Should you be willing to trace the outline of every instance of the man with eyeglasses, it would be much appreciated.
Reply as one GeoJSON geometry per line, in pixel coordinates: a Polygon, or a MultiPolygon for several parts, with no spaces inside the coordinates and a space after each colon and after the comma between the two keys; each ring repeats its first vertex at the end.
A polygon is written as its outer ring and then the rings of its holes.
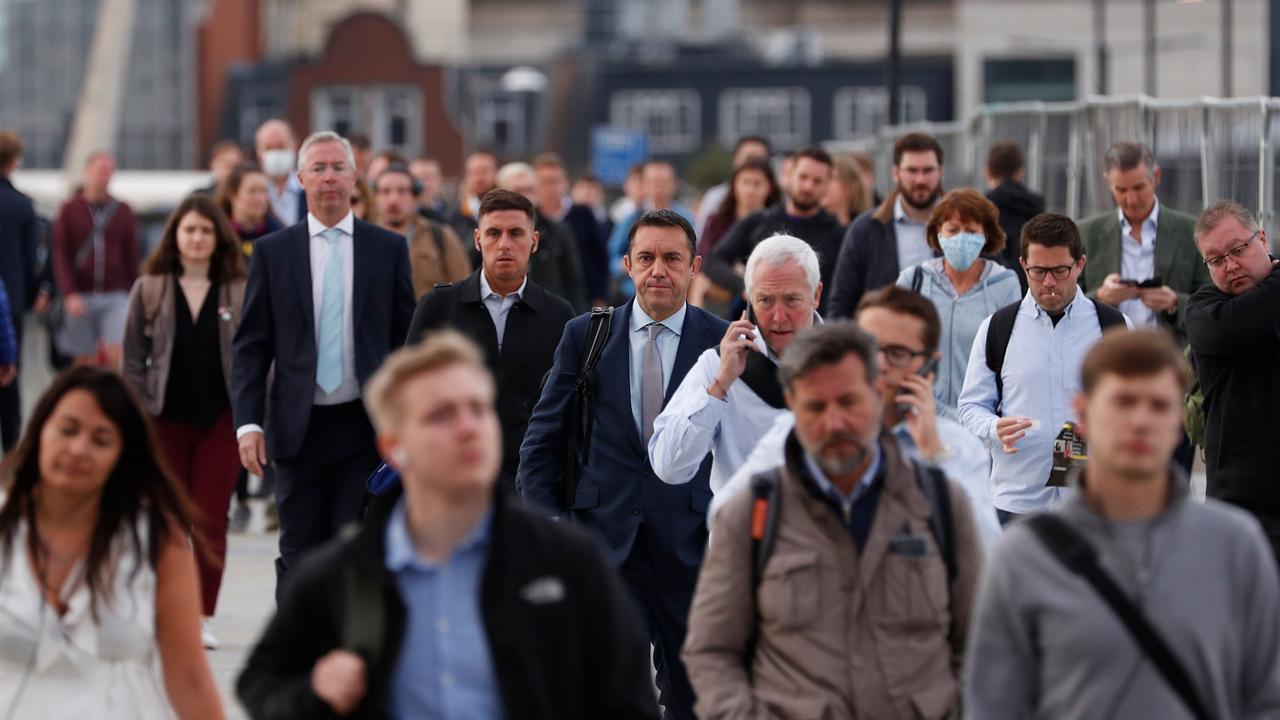
{"type": "Polygon", "coordinates": [[[1067,488],[1049,485],[1054,443],[1064,423],[1075,418],[1071,403],[1080,390],[1080,370],[1085,354],[1100,337],[1105,326],[1133,324],[1113,308],[1084,296],[1077,283],[1086,263],[1081,234],[1072,220],[1063,215],[1047,213],[1035,217],[1023,227],[1021,262],[1028,276],[1029,290],[1020,302],[997,311],[982,323],[975,338],[957,408],[960,423],[992,448],[991,486],[994,505],[1003,524],[1021,515],[1047,510],[1063,498],[1067,488]]]}
{"type": "Polygon", "coordinates": [[[1187,302],[1186,327],[1204,400],[1205,422],[1205,456],[1208,496],[1243,507],[1258,519],[1280,558],[1280,483],[1276,483],[1276,415],[1280,399],[1280,262],[1269,255],[1266,235],[1248,209],[1232,201],[1217,201],[1202,211],[1195,228],[1196,243],[1214,283],[1195,292],[1187,302]]]}

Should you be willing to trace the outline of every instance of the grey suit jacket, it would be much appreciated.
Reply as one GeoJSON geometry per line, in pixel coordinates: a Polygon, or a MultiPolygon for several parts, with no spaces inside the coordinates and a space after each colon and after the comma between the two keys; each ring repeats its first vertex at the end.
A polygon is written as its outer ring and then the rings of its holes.
{"type": "MultiPolygon", "coordinates": [[[[1172,332],[1181,346],[1185,347],[1187,341],[1184,326],[1186,303],[1188,296],[1200,287],[1212,282],[1194,241],[1195,217],[1161,204],[1157,225],[1153,274],[1163,279],[1165,285],[1178,293],[1178,305],[1175,312],[1157,314],[1158,323],[1172,332]]],[[[1087,261],[1079,282],[1089,297],[1096,298],[1097,291],[1109,274],[1121,272],[1121,228],[1117,210],[1110,209],[1081,221],[1079,225],[1084,244],[1087,261]]]]}

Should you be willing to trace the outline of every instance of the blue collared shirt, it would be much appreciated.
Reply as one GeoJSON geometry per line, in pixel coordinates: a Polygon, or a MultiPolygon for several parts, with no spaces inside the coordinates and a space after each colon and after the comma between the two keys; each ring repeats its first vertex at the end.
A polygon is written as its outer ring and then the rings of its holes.
{"type": "Polygon", "coordinates": [[[303,190],[295,172],[290,172],[287,182],[282,191],[278,191],[275,182],[269,182],[268,186],[270,203],[273,213],[287,226],[293,225],[299,216],[302,200],[303,190]]]}
{"type": "Polygon", "coordinates": [[[505,717],[480,608],[480,589],[493,511],[489,511],[458,545],[450,557],[440,565],[427,562],[417,554],[407,530],[405,503],[401,498],[392,514],[385,533],[386,550],[385,567],[392,573],[407,612],[403,643],[390,684],[389,710],[392,717],[461,720],[499,718],[505,717]]]}
{"type": "Polygon", "coordinates": [[[806,450],[803,454],[807,469],[821,491],[842,507],[843,515],[847,518],[851,515],[853,505],[868,492],[880,468],[881,462],[881,452],[878,442],[872,442],[871,460],[866,470],[860,477],[858,482],[849,494],[845,494],[829,480],[826,473],[811,453],[806,450]]]}
{"type": "Polygon", "coordinates": [[[894,225],[899,263],[899,268],[911,268],[933,257],[934,255],[926,240],[926,225],[915,221],[906,214],[900,194],[894,204],[894,225]]]}
{"type": "MultiPolygon", "coordinates": [[[[655,321],[643,311],[637,299],[633,300],[630,322],[629,344],[630,354],[630,386],[632,411],[638,433],[641,433],[641,388],[644,354],[648,338],[647,326],[655,321]]],[[[663,388],[664,398],[673,374],[675,359],[687,310],[687,305],[682,305],[679,310],[661,322],[666,329],[659,334],[656,339],[663,366],[663,388]]]]}
{"type": "Polygon", "coordinates": [[[1026,513],[1047,510],[1065,497],[1069,489],[1045,486],[1051,469],[1053,444],[1064,423],[1075,418],[1072,402],[1081,389],[1081,368],[1085,354],[1101,336],[1096,308],[1079,290],[1055,327],[1048,313],[1041,309],[1030,291],[1021,301],[1002,367],[1003,395],[1001,416],[995,414],[997,395],[995,377],[986,364],[986,340],[991,317],[983,321],[974,340],[957,411],[959,421],[988,446],[993,457],[991,488],[995,507],[1009,512],[1026,513]],[[1019,452],[1007,455],[1001,447],[995,428],[999,417],[1021,416],[1036,422],[1015,445],[1019,452]]]}
{"type": "Polygon", "coordinates": [[[527,285],[528,277],[526,276],[517,290],[505,296],[501,296],[492,290],[482,269],[479,276],[480,288],[480,298],[490,315],[493,321],[497,338],[498,351],[502,352],[506,321],[511,309],[517,301],[521,299],[527,285]]]}
{"type": "MultiPolygon", "coordinates": [[[[1142,239],[1140,244],[1131,237],[1131,225],[1121,209],[1117,208],[1120,225],[1121,268],[1120,275],[1123,279],[1148,280],[1154,276],[1154,265],[1155,247],[1160,206],[1157,198],[1150,215],[1143,221],[1140,234],[1142,239]]],[[[1157,321],[1155,313],[1138,298],[1121,302],[1118,307],[1132,322],[1136,327],[1154,327],[1157,321]]]]}

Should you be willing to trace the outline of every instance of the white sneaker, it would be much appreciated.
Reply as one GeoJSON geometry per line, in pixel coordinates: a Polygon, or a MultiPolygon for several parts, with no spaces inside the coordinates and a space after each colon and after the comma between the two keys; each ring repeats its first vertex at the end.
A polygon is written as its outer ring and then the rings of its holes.
{"type": "Polygon", "coordinates": [[[219,642],[217,638],[212,632],[209,625],[209,621],[206,619],[201,621],[201,638],[203,646],[206,650],[216,650],[219,646],[219,642]]]}

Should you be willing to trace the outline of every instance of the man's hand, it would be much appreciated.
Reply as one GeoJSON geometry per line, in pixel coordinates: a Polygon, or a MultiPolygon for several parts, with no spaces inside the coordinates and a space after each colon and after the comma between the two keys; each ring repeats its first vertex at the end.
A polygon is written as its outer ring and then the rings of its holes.
{"type": "Polygon", "coordinates": [[[931,457],[946,451],[938,433],[936,404],[933,392],[933,375],[925,377],[912,373],[905,378],[894,401],[911,407],[903,419],[906,423],[908,432],[924,457],[931,457]]]}
{"type": "Polygon", "coordinates": [[[87,306],[83,298],[80,294],[71,294],[64,297],[64,309],[67,315],[73,318],[79,318],[84,316],[87,312],[87,306]]]}
{"type": "Polygon", "coordinates": [[[340,716],[348,715],[355,710],[366,693],[365,674],[365,664],[362,657],[349,651],[340,649],[331,651],[316,662],[311,675],[311,685],[313,692],[340,716]]]}
{"type": "Polygon", "coordinates": [[[1019,451],[1014,444],[1025,436],[1025,430],[1032,426],[1032,420],[1014,416],[999,418],[996,423],[996,433],[1005,454],[1014,454],[1019,451]]]}
{"type": "Polygon", "coordinates": [[[1134,299],[1139,297],[1139,288],[1121,283],[1121,276],[1117,273],[1110,273],[1104,280],[1103,284],[1097,289],[1097,296],[1099,300],[1110,305],[1115,306],[1121,302],[1134,299]]]}
{"type": "Polygon", "coordinates": [[[1140,298],[1144,305],[1155,312],[1172,312],[1176,310],[1178,305],[1178,297],[1175,291],[1166,286],[1140,290],[1140,298]]]}
{"type": "Polygon", "coordinates": [[[6,365],[0,366],[0,387],[7,387],[16,379],[18,372],[17,364],[13,365],[6,365]]]}
{"type": "Polygon", "coordinates": [[[743,316],[729,325],[720,345],[720,367],[714,382],[707,389],[707,393],[723,401],[729,388],[741,375],[745,368],[748,351],[754,348],[756,328],[747,318],[747,314],[744,310],[743,316]]]}
{"type": "Polygon", "coordinates": [[[238,441],[240,461],[246,470],[260,477],[263,477],[263,467],[267,462],[264,437],[262,432],[255,431],[244,434],[238,441]]]}

